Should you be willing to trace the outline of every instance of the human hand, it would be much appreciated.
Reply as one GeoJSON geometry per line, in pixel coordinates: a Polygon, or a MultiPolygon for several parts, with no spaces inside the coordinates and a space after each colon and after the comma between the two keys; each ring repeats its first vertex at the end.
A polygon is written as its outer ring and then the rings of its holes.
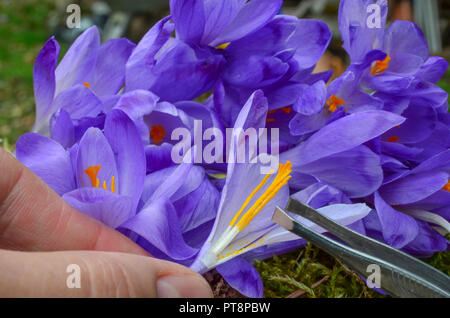
{"type": "Polygon", "coordinates": [[[123,235],[73,208],[54,192],[39,178],[0,147],[0,297],[211,297],[212,293],[208,284],[200,275],[181,265],[153,258],[144,250],[123,235]],[[70,264],[78,265],[80,270],[80,288],[69,288],[66,282],[69,275],[67,269],[70,264]]]}

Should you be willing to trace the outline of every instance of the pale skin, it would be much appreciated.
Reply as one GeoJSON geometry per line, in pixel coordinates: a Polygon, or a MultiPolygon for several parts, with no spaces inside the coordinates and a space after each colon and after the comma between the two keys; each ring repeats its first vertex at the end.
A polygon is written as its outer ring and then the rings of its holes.
{"type": "Polygon", "coordinates": [[[212,291],[202,276],[181,265],[153,258],[147,252],[123,235],[73,208],[47,186],[43,181],[0,147],[0,297],[212,297],[212,291]],[[80,269],[80,288],[68,288],[66,281],[71,272],[66,271],[69,264],[77,264],[80,269]]]}

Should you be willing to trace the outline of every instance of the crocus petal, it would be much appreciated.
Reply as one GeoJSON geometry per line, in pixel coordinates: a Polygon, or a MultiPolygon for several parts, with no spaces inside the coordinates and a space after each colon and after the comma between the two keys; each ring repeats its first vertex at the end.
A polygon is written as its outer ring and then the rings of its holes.
{"type": "Polygon", "coordinates": [[[170,8],[172,15],[172,19],[174,22],[176,30],[176,34],[179,39],[187,43],[194,44],[200,43],[203,33],[205,25],[205,21],[204,0],[170,0],[170,8]]]}
{"type": "Polygon", "coordinates": [[[407,204],[419,201],[434,193],[444,187],[448,180],[448,173],[437,171],[430,171],[428,172],[418,173],[407,176],[387,184],[380,188],[379,192],[389,204],[407,204]]]}
{"type": "Polygon", "coordinates": [[[295,157],[299,159],[292,162],[294,168],[333,154],[345,151],[353,148],[380,135],[389,129],[402,123],[405,119],[400,116],[380,110],[372,110],[374,111],[358,112],[342,118],[331,123],[323,128],[312,136],[304,143],[280,155],[281,161],[284,161],[283,157],[291,158],[295,157]]]}
{"type": "Polygon", "coordinates": [[[122,95],[117,103],[114,108],[119,109],[126,113],[133,121],[135,121],[142,117],[151,113],[155,107],[159,99],[159,97],[149,91],[137,89],[126,93],[122,95]]]}
{"type": "Polygon", "coordinates": [[[98,55],[98,50],[100,46],[100,37],[97,27],[93,26],[80,35],[71,46],[59,64],[55,71],[56,81],[56,95],[72,86],[86,82],[90,84],[92,80],[98,55]]]}
{"type": "Polygon", "coordinates": [[[98,53],[98,57],[93,80],[91,87],[95,93],[99,96],[116,94],[124,83],[125,79],[125,65],[135,46],[135,44],[126,39],[122,38],[123,39],[112,39],[101,45],[98,53]]]}
{"type": "Polygon", "coordinates": [[[60,109],[64,109],[71,117],[73,119],[80,119],[84,117],[94,117],[98,115],[102,110],[103,105],[99,98],[97,98],[93,92],[88,88],[83,85],[76,85],[59,94],[55,99],[52,106],[53,113],[60,109]]]}
{"type": "Polygon", "coordinates": [[[151,72],[146,89],[149,89],[166,101],[173,102],[193,99],[208,91],[213,89],[222,70],[225,64],[225,60],[223,56],[204,52],[204,56],[198,58],[194,49],[183,42],[173,39],[174,45],[158,57],[158,62],[152,67],[151,72]]]}
{"type": "Polygon", "coordinates": [[[296,31],[289,40],[288,45],[290,47],[296,48],[295,54],[295,58],[302,69],[307,69],[315,65],[327,48],[332,36],[331,32],[327,24],[319,20],[305,19],[300,19],[297,23],[296,31]]]}
{"type": "Polygon", "coordinates": [[[285,50],[294,48],[294,46],[289,46],[287,41],[295,30],[298,18],[286,15],[277,15],[261,29],[238,40],[232,42],[226,49],[226,54],[232,59],[237,59],[243,56],[252,55],[269,56],[273,56],[285,50]]]}
{"type": "Polygon", "coordinates": [[[397,128],[393,128],[384,135],[386,140],[390,137],[397,136],[399,142],[407,144],[414,144],[422,141],[428,138],[433,132],[436,126],[437,120],[436,111],[431,107],[415,107],[413,105],[402,113],[402,116],[406,118],[405,122],[397,128]]]}
{"type": "Polygon", "coordinates": [[[166,43],[174,29],[174,25],[168,21],[172,17],[168,16],[157,22],[144,36],[133,51],[126,65],[126,90],[129,91],[136,89],[148,89],[150,84],[149,83],[151,79],[151,68],[155,62],[155,56],[165,43],[166,43]]]}
{"type": "Polygon", "coordinates": [[[239,12],[230,24],[225,29],[210,45],[214,46],[234,41],[261,28],[269,21],[280,11],[282,4],[282,0],[254,0],[244,4],[239,12]]]}
{"type": "Polygon", "coordinates": [[[147,174],[172,166],[174,163],[171,156],[173,145],[165,143],[158,146],[156,145],[149,145],[145,147],[145,152],[147,167],[147,174]]]}
{"type": "Polygon", "coordinates": [[[52,36],[46,43],[39,53],[36,59],[33,70],[33,84],[36,107],[36,119],[32,131],[43,134],[48,134],[48,127],[50,118],[52,114],[50,110],[53,101],[55,90],[55,71],[60,49],[58,42],[52,36]]]}
{"type": "Polygon", "coordinates": [[[62,109],[59,114],[54,121],[51,130],[51,138],[59,142],[66,149],[71,147],[75,142],[75,133],[74,126],[69,114],[64,110],[62,109]]]}
{"type": "Polygon", "coordinates": [[[108,114],[106,118],[104,131],[113,152],[114,152],[117,164],[118,177],[120,181],[118,187],[120,194],[128,196],[132,198],[134,204],[133,208],[136,208],[141,195],[145,177],[146,167],[144,148],[138,131],[132,120],[121,110],[113,110],[108,114]]]}
{"type": "Polygon", "coordinates": [[[428,44],[421,30],[412,22],[404,20],[396,20],[386,29],[384,40],[384,50],[394,57],[404,53],[414,54],[421,58],[424,63],[429,56],[428,44]]]}
{"type": "Polygon", "coordinates": [[[250,298],[263,298],[263,285],[262,280],[257,270],[251,265],[247,261],[240,257],[237,257],[221,265],[217,266],[217,270],[227,282],[229,285],[241,293],[241,294],[250,298]]]}
{"type": "Polygon", "coordinates": [[[310,86],[306,85],[301,86],[301,91],[299,99],[296,102],[293,107],[297,112],[303,115],[310,115],[319,113],[323,109],[323,105],[325,105],[327,94],[326,89],[326,85],[324,81],[319,81],[310,86]]]}
{"type": "Polygon", "coordinates": [[[382,230],[383,237],[388,244],[396,248],[402,248],[416,238],[419,232],[419,228],[416,220],[410,216],[396,210],[386,203],[382,197],[376,191],[374,198],[375,207],[378,215],[382,230]]]}
{"type": "Polygon", "coordinates": [[[229,64],[224,74],[224,80],[231,85],[241,87],[254,88],[263,87],[274,83],[280,79],[289,69],[289,65],[285,63],[281,60],[275,57],[269,56],[268,57],[262,56],[245,56],[230,63],[229,64]]]}
{"type": "Polygon", "coordinates": [[[161,197],[139,212],[138,214],[121,225],[122,228],[128,229],[140,235],[154,246],[175,260],[184,260],[190,258],[196,254],[197,250],[187,245],[182,236],[180,224],[174,207],[166,198],[161,197]]]}
{"type": "Polygon", "coordinates": [[[98,188],[80,188],[63,195],[63,199],[76,209],[96,219],[113,228],[117,227],[134,215],[134,212],[132,208],[132,202],[130,197],[118,195],[106,190],[98,188]]]}
{"type": "Polygon", "coordinates": [[[265,122],[268,109],[268,103],[266,98],[261,90],[256,90],[250,97],[241,110],[234,124],[234,128],[241,128],[245,130],[251,127],[256,129],[260,128],[264,128],[267,122],[265,122]]]}
{"type": "Polygon", "coordinates": [[[329,120],[329,115],[327,109],[322,109],[322,111],[316,114],[310,115],[304,115],[300,113],[296,114],[289,123],[289,127],[291,135],[299,136],[314,132],[322,128],[329,120]]]}
{"type": "Polygon", "coordinates": [[[331,185],[341,190],[349,197],[363,197],[369,195],[379,188],[383,180],[383,172],[381,168],[379,157],[365,146],[360,146],[353,149],[337,154],[332,155],[327,157],[302,166],[299,168],[301,172],[310,174],[321,181],[331,185]]]}
{"type": "Polygon", "coordinates": [[[417,221],[419,230],[419,232],[415,239],[402,249],[413,255],[420,257],[429,257],[436,252],[442,251],[446,251],[448,247],[448,240],[441,235],[428,224],[425,222],[417,221]]]}
{"type": "Polygon", "coordinates": [[[37,134],[29,133],[20,137],[16,144],[16,158],[20,161],[37,175],[57,193],[61,195],[76,188],[75,178],[69,154],[60,144],[53,140],[37,134]]]}
{"type": "Polygon", "coordinates": [[[433,83],[437,83],[445,73],[448,68],[448,62],[444,58],[440,57],[433,56],[428,58],[424,64],[422,65],[420,69],[416,75],[419,78],[423,81],[425,81],[433,83]]]}
{"type": "Polygon", "coordinates": [[[328,185],[321,182],[316,182],[318,183],[313,184],[306,188],[291,195],[291,197],[312,207],[316,209],[320,208],[329,204],[346,203],[350,203],[350,200],[340,190],[328,185]]]}

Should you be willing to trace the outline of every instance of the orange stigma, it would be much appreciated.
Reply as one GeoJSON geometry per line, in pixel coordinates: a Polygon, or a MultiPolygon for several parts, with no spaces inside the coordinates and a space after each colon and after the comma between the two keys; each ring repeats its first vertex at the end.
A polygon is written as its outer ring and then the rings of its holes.
{"type": "Polygon", "coordinates": [[[96,165],[98,166],[91,166],[86,169],[85,172],[89,177],[91,180],[92,186],[95,187],[96,187],[97,183],[97,176],[101,167],[101,165],[96,165]]]}
{"type": "Polygon", "coordinates": [[[153,125],[151,128],[150,133],[150,137],[153,141],[154,144],[157,144],[162,142],[166,134],[166,132],[163,126],[161,125],[153,125]]]}
{"type": "Polygon", "coordinates": [[[388,67],[391,59],[389,55],[390,54],[387,54],[385,59],[381,61],[376,61],[374,65],[372,67],[370,71],[370,72],[372,75],[376,75],[380,74],[385,71],[388,67]]]}
{"type": "MultiPolygon", "coordinates": [[[[100,185],[100,181],[97,177],[101,167],[101,165],[98,165],[94,166],[90,166],[86,169],[84,170],[85,172],[89,177],[91,179],[92,187],[98,188],[100,185]]],[[[115,178],[113,175],[111,183],[111,192],[115,193],[115,178]]],[[[102,188],[108,191],[106,181],[103,181],[102,188]]]]}
{"type": "Polygon", "coordinates": [[[330,96],[329,100],[326,101],[326,103],[330,112],[335,112],[339,107],[341,105],[345,104],[344,100],[339,98],[335,95],[334,94],[330,96]]]}
{"type": "Polygon", "coordinates": [[[388,138],[388,142],[395,142],[399,141],[399,137],[397,136],[393,136],[388,138]]]}
{"type": "Polygon", "coordinates": [[[450,181],[446,182],[448,183],[441,189],[449,192],[450,192],[450,181]]]}
{"type": "Polygon", "coordinates": [[[84,82],[83,84],[85,87],[90,88],[90,84],[88,82],[84,82]]]}

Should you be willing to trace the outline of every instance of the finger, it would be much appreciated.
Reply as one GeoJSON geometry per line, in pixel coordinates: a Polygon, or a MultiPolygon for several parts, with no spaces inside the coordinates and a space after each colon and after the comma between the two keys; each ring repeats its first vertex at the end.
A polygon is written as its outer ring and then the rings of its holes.
{"type": "Polygon", "coordinates": [[[114,251],[148,255],[144,250],[123,235],[90,217],[74,209],[52,190],[37,176],[8,153],[0,148],[0,248],[21,250],[42,251],[67,250],[93,250],[114,251]]]}
{"type": "Polygon", "coordinates": [[[0,250],[0,297],[162,297],[212,297],[212,293],[208,284],[202,276],[181,265],[149,257],[131,254],[91,251],[37,252],[35,253],[0,250]]]}

